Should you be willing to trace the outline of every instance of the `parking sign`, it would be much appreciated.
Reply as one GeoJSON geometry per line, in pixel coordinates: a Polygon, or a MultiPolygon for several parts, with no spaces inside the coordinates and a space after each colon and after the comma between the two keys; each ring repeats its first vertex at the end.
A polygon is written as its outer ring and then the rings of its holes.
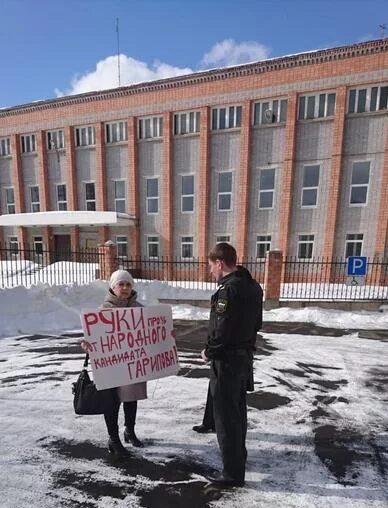
{"type": "Polygon", "coordinates": [[[365,276],[367,272],[367,257],[363,256],[350,256],[347,260],[347,275],[351,277],[358,276],[365,276]]]}

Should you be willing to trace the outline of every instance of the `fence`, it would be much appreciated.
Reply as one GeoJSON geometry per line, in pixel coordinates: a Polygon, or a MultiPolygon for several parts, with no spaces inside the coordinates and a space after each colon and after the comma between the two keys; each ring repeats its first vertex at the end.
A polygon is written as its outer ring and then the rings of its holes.
{"type": "Polygon", "coordinates": [[[94,280],[99,277],[101,263],[103,254],[97,249],[79,249],[75,251],[58,251],[54,252],[43,248],[34,249],[27,246],[19,245],[15,245],[11,248],[7,248],[0,246],[0,288],[7,288],[22,285],[27,287],[41,283],[46,283],[50,285],[57,285],[75,283],[82,284],[86,284],[94,280]]]}
{"type": "Polygon", "coordinates": [[[286,300],[305,300],[309,301],[318,300],[335,300],[360,301],[383,300],[388,298],[388,259],[368,258],[367,263],[367,274],[361,286],[356,279],[348,281],[347,270],[347,261],[340,259],[331,260],[319,258],[307,261],[294,258],[285,258],[283,262],[283,281],[280,293],[280,298],[286,300]]]}

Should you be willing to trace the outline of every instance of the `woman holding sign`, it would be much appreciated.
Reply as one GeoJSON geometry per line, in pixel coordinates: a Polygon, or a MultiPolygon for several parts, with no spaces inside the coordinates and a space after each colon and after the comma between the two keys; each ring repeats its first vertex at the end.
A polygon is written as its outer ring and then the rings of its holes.
{"type": "MultiPolygon", "coordinates": [[[[147,399],[147,389],[146,382],[139,383],[117,387],[112,389],[117,395],[117,402],[109,413],[105,413],[104,416],[109,436],[109,441],[108,446],[111,453],[121,457],[125,456],[129,454],[128,450],[124,447],[119,437],[118,418],[121,402],[123,402],[125,422],[124,437],[125,442],[131,442],[133,446],[142,447],[143,443],[138,439],[135,433],[135,427],[137,408],[137,400],[147,399]]],[[[117,270],[111,276],[109,286],[109,290],[103,302],[102,308],[129,307],[139,307],[143,306],[137,300],[137,293],[133,290],[134,282],[133,278],[129,272],[124,270],[117,270]]]]}

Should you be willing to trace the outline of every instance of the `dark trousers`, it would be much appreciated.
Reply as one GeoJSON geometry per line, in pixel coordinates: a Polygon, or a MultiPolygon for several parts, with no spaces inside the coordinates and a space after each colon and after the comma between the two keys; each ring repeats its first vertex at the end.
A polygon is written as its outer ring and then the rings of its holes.
{"type": "MultiPolygon", "coordinates": [[[[104,417],[109,436],[112,438],[119,438],[118,418],[121,402],[117,401],[113,406],[111,411],[104,414],[104,417]]],[[[132,401],[128,402],[123,402],[124,416],[124,424],[129,430],[133,430],[135,426],[136,421],[137,405],[137,401],[132,401]]]]}
{"type": "Polygon", "coordinates": [[[210,383],[209,383],[206,402],[202,425],[207,428],[211,429],[215,429],[215,425],[213,411],[213,403],[210,386],[210,383]]]}
{"type": "Polygon", "coordinates": [[[246,447],[247,417],[246,393],[250,361],[249,354],[244,351],[238,351],[225,360],[213,360],[211,366],[210,388],[213,401],[215,428],[223,462],[223,473],[237,481],[243,481],[245,477],[245,468],[247,453],[246,447]]]}

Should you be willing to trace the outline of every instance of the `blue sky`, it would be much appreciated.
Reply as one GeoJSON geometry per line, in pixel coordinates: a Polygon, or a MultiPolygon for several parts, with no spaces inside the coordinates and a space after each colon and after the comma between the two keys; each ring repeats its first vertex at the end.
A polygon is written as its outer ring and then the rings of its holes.
{"type": "Polygon", "coordinates": [[[117,59],[116,18],[119,18],[121,85],[187,73],[195,71],[322,48],[353,43],[382,37],[379,25],[386,23],[388,36],[388,0],[157,0],[0,0],[0,37],[1,57],[0,108],[63,95],[118,86],[117,59]]]}

